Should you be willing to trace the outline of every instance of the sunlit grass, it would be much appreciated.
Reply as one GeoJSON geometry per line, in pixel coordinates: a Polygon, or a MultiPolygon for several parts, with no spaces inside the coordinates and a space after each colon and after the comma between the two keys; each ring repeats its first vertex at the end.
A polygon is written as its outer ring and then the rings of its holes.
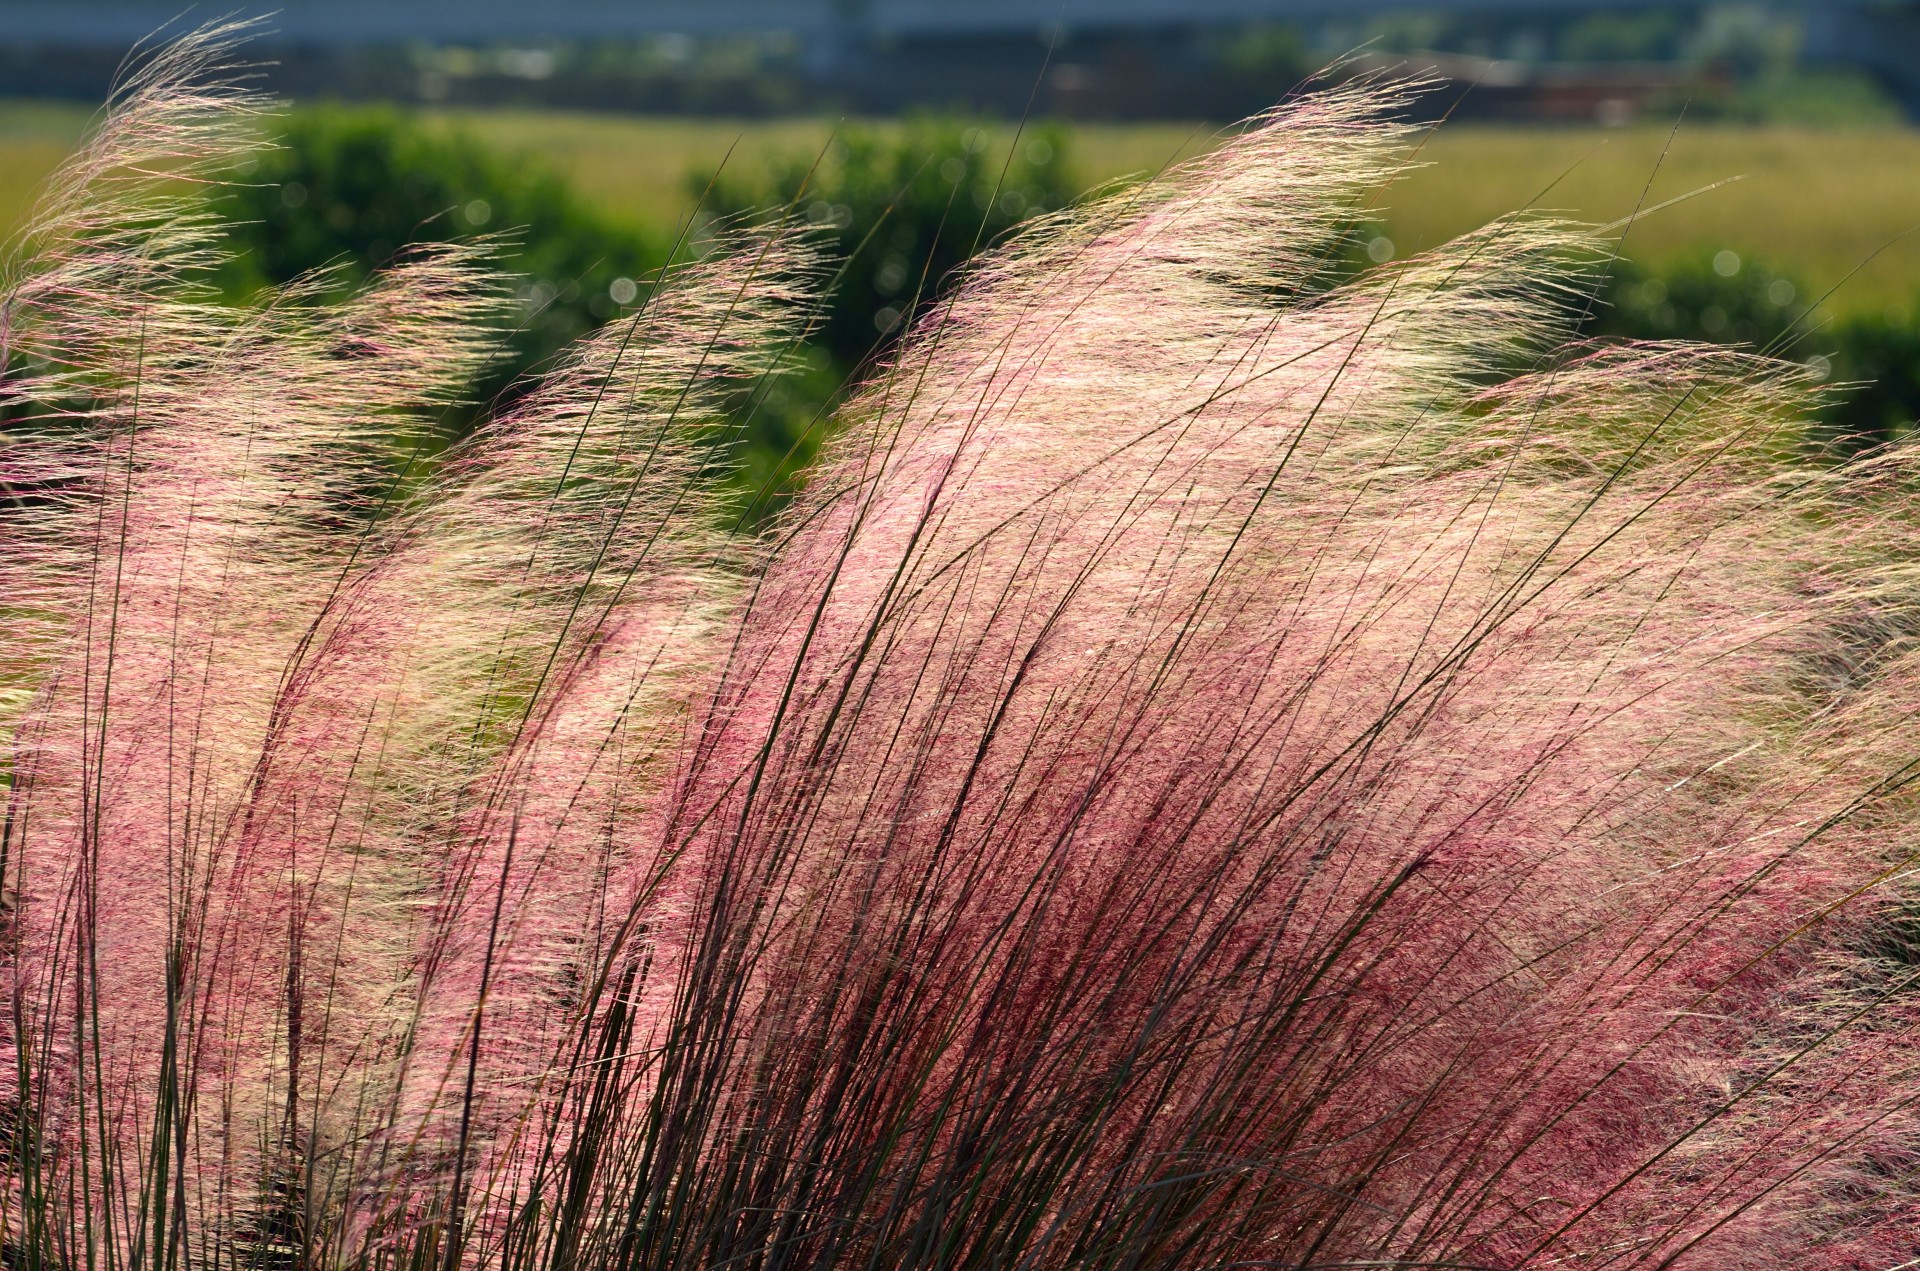
{"type": "Polygon", "coordinates": [[[1301,100],[1186,170],[1027,228],[927,305],[832,422],[803,489],[756,534],[724,529],[709,439],[809,330],[827,270],[796,223],[723,233],[490,415],[412,490],[386,477],[390,431],[423,429],[496,353],[515,293],[475,247],[423,246],[342,298],[299,280],[252,307],[203,304],[203,279],[246,243],[182,194],[250,154],[260,103],[220,70],[245,27],[216,26],[155,54],[36,213],[31,241],[0,262],[10,428],[0,438],[0,661],[32,651],[0,831],[0,1266],[28,1271],[653,1271],[1168,1267],[1853,1268],[1906,1265],[1920,1230],[1920,979],[1913,942],[1920,548],[1910,447],[1818,461],[1812,372],[1711,346],[1583,343],[1574,311],[1607,244],[1554,219],[1513,217],[1433,252],[1349,271],[1355,210],[1406,158],[1405,98],[1348,86],[1301,100]]]}

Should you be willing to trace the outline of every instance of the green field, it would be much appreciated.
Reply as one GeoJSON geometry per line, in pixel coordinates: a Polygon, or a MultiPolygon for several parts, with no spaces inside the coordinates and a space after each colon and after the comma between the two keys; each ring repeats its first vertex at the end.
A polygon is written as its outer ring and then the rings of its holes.
{"type": "Polygon", "coordinates": [[[0,101],[0,234],[10,234],[28,214],[42,180],[71,149],[83,133],[91,112],[63,105],[16,101],[0,101]]]}
{"type": "MultiPolygon", "coordinates": [[[[1833,296],[1835,310],[1858,311],[1910,305],[1920,296],[1920,234],[1901,238],[1920,223],[1920,131],[1881,129],[1850,131],[1685,127],[1670,144],[1666,129],[1536,129],[1448,126],[1431,137],[1418,154],[1423,166],[1379,194],[1387,234],[1402,252],[1419,250],[1526,204],[1600,222],[1628,216],[1644,196],[1650,206],[1728,180],[1732,182],[1641,219],[1628,237],[1625,252],[1653,266],[1677,256],[1724,248],[1776,262],[1822,292],[1874,257],[1833,296]]],[[[615,214],[666,222],[683,214],[690,203],[689,172],[719,164],[756,165],[775,152],[815,152],[830,138],[831,122],[637,118],[544,112],[437,112],[435,121],[561,168],[587,197],[615,214]]],[[[12,228],[26,212],[33,187],[81,135],[88,113],[77,108],[0,102],[0,230],[12,228]]],[[[1210,125],[1077,125],[1072,142],[1073,176],[1087,186],[1154,171],[1213,142],[1210,125]]]]}

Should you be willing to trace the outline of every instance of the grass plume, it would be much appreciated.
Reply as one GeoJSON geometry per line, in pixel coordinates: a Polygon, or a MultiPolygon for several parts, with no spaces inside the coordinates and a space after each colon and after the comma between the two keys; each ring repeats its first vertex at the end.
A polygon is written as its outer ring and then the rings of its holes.
{"type": "Polygon", "coordinates": [[[261,105],[217,74],[235,32],[216,29],[162,51],[125,89],[8,266],[1,525],[13,711],[5,834],[6,1257],[31,1267],[1671,1267],[1892,1267],[1916,1251],[1915,1138],[1915,531],[1904,451],[1833,463],[1804,451],[1815,386],[1794,366],[1709,347],[1569,343],[1605,250],[1580,227],[1518,215],[1429,254],[1347,278],[1331,268],[1365,198],[1409,159],[1392,91],[1350,84],[1292,100],[1191,166],[1046,220],[996,248],[920,312],[887,365],[846,405],[806,489],[754,538],[727,532],[710,437],[811,319],[819,270],[802,234],[757,230],[678,270],[424,476],[393,477],[391,438],[419,433],[497,349],[504,297],[480,246],[417,253],[337,307],[316,278],[246,312],[210,305],[199,284],[221,251],[181,179],[213,180],[261,105]]]}

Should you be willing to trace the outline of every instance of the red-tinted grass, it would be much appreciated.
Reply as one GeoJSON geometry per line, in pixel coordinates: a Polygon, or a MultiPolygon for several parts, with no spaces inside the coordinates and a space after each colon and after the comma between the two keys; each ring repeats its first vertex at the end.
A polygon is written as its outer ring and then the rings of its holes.
{"type": "Polygon", "coordinates": [[[1335,268],[1355,206],[1405,161],[1391,94],[1349,85],[1289,103],[1188,168],[1032,228],[927,307],[891,363],[847,406],[808,488],[757,541],[724,534],[703,439],[806,319],[811,260],[785,232],[738,240],[674,276],[422,481],[399,484],[382,457],[488,355],[500,300],[476,251],[414,258],[337,312],[301,288],[252,315],[202,305],[191,279],[218,244],[127,169],[218,160],[247,98],[194,87],[220,37],[163,55],[73,169],[7,283],[9,394],[38,412],[7,428],[6,610],[31,700],[15,720],[6,826],[10,1257],[33,1265],[916,1266],[1891,1267],[1915,1256],[1914,1126],[1914,534],[1905,454],[1828,464],[1797,427],[1815,390],[1792,365],[1695,346],[1568,347],[1566,333],[1603,253],[1579,228],[1518,216],[1426,256],[1350,277],[1335,268]]]}

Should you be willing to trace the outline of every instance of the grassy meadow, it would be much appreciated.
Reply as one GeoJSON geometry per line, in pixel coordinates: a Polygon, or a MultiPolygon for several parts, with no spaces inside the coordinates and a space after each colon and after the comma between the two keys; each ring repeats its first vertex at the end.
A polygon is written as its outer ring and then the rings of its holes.
{"type": "MultiPolygon", "coordinates": [[[[1920,238],[1892,242],[1920,222],[1920,132],[1880,129],[1849,131],[1686,126],[1674,137],[1667,128],[1504,128],[1461,125],[1438,130],[1420,152],[1424,166],[1381,194],[1381,210],[1388,234],[1403,251],[1425,249],[1528,204],[1600,223],[1629,216],[1644,195],[1649,206],[1730,181],[1644,219],[1630,234],[1628,252],[1650,265],[1723,247],[1779,262],[1821,293],[1840,282],[1876,252],[1881,253],[1834,295],[1834,308],[1848,312],[1909,303],[1920,288],[1920,238]]],[[[688,172],[721,161],[752,164],[775,152],[819,149],[831,136],[832,122],[628,119],[536,112],[460,112],[439,117],[505,146],[543,155],[566,169],[584,193],[611,209],[659,217],[677,217],[689,204],[688,172]]],[[[1089,187],[1154,171],[1208,147],[1216,129],[1206,124],[1083,124],[1074,128],[1071,158],[1077,180],[1089,187]]]]}
{"type": "MultiPolygon", "coordinates": [[[[1920,235],[1901,237],[1920,224],[1920,131],[1878,128],[1835,130],[1710,126],[1601,128],[1506,128],[1452,124],[1431,135],[1418,155],[1422,166],[1379,194],[1380,215],[1398,252],[1422,250],[1524,205],[1599,223],[1626,217],[1639,205],[1684,200],[1646,216],[1630,233],[1625,252],[1650,266],[1723,248],[1775,263],[1820,293],[1838,286],[1830,307],[1843,315],[1911,305],[1920,293],[1920,235]]],[[[433,122],[556,166],[592,201],[615,215],[665,223],[682,216],[693,199],[689,174],[721,163],[755,165],[773,155],[820,150],[833,134],[829,119],[743,120],[601,116],[556,111],[435,111],[433,122]]],[[[0,232],[12,231],[26,212],[39,181],[80,138],[89,115],[78,106],[0,101],[0,232]]],[[[1161,123],[1140,125],[1084,124],[1072,128],[1071,173],[1088,188],[1145,174],[1205,149],[1216,135],[1213,125],[1161,123]]]]}

